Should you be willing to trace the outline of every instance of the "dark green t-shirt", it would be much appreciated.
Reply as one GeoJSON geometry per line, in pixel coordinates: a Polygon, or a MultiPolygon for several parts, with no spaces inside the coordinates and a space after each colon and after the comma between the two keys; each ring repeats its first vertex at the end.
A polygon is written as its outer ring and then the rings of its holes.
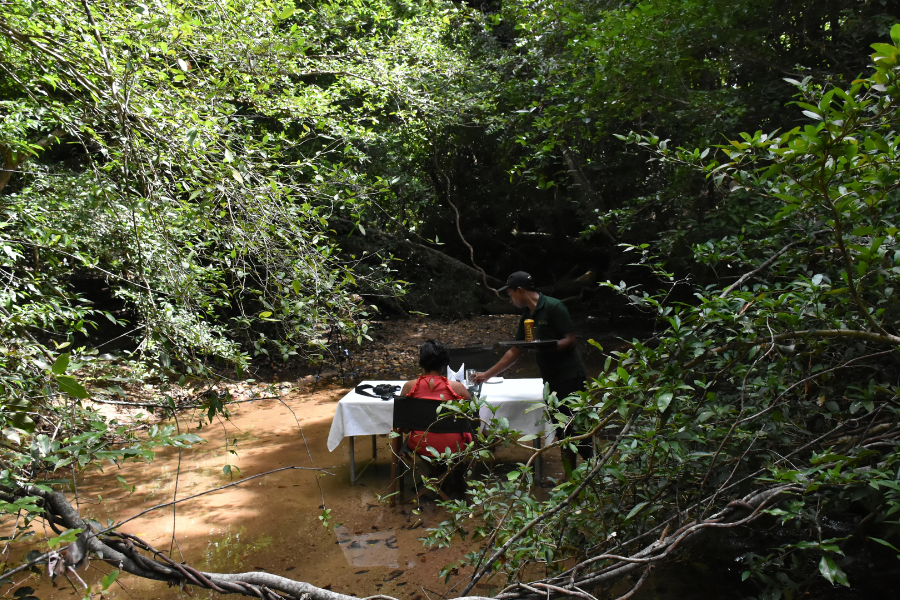
{"type": "MultiPolygon", "coordinates": [[[[535,340],[560,340],[573,330],[572,320],[566,307],[560,300],[540,294],[534,313],[529,315],[527,308],[520,319],[516,336],[517,340],[525,340],[524,321],[529,318],[534,320],[535,340]]],[[[536,351],[536,361],[543,379],[548,382],[555,383],[576,379],[584,381],[587,377],[586,369],[577,347],[574,345],[562,351],[536,351]]]]}

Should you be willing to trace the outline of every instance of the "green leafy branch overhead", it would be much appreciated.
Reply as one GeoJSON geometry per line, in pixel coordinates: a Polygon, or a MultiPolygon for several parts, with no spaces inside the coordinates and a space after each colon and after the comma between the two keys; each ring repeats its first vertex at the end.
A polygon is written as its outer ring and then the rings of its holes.
{"type": "MultiPolygon", "coordinates": [[[[572,481],[558,483],[544,500],[530,490],[530,468],[524,464],[508,478],[498,477],[475,483],[468,500],[446,504],[454,516],[428,537],[440,546],[470,531],[490,543],[455,566],[474,565],[477,573],[468,586],[493,572],[505,576],[509,584],[497,597],[512,598],[530,589],[610,590],[627,575],[633,574],[627,595],[643,584],[651,568],[692,549],[686,542],[706,532],[709,544],[717,544],[713,531],[748,527],[757,534],[739,560],[762,597],[797,597],[821,584],[851,585],[852,544],[896,545],[900,456],[897,302],[895,290],[900,286],[900,165],[897,146],[900,127],[900,24],[891,29],[893,43],[874,45],[873,73],[842,89],[795,81],[800,98],[794,105],[809,123],[784,132],[746,134],[737,140],[705,150],[674,149],[657,136],[636,133],[622,138],[651,152],[652,160],[695,168],[724,190],[718,210],[729,211],[749,202],[758,209],[741,233],[695,245],[696,272],[678,279],[651,243],[630,247],[635,264],[649,268],[663,287],[606,283],[656,319],[656,334],[652,340],[632,341],[628,350],[613,352],[585,394],[549,402],[548,420],[573,420],[578,435],[602,431],[597,458],[582,464],[572,481]],[[522,587],[522,575],[537,566],[547,575],[522,587]],[[558,403],[570,406],[574,418],[554,409],[558,403]],[[705,283],[698,280],[704,266],[711,271],[705,283]]],[[[576,436],[557,443],[575,445],[576,436]]]]}

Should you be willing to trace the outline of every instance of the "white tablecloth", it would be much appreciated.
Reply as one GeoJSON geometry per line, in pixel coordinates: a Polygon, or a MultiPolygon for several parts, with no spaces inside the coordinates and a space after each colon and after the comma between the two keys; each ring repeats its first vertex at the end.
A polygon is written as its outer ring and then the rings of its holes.
{"type": "MultiPolygon", "coordinates": [[[[536,404],[543,405],[543,381],[538,378],[523,379],[507,379],[495,384],[483,384],[481,396],[489,405],[497,407],[496,414],[492,417],[490,410],[483,407],[480,417],[485,420],[492,418],[506,418],[511,428],[526,434],[544,433],[545,441],[552,441],[553,430],[544,420],[544,411],[540,409],[524,412],[536,404]]],[[[393,402],[364,396],[351,391],[338,403],[328,438],[327,445],[329,451],[333,451],[345,437],[381,434],[389,433],[392,429],[393,411],[393,402]]],[[[365,381],[361,383],[374,385],[386,383],[402,386],[405,381],[365,381]]]]}

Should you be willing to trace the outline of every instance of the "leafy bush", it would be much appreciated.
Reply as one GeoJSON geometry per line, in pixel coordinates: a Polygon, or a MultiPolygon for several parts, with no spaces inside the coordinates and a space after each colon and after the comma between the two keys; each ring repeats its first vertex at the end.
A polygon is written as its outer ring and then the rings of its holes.
{"type": "MultiPolygon", "coordinates": [[[[758,536],[760,547],[744,557],[745,577],[757,582],[762,597],[798,597],[819,581],[848,585],[846,549],[852,539],[873,534],[875,543],[896,545],[896,515],[900,510],[900,420],[897,313],[900,284],[900,121],[900,24],[891,29],[893,44],[875,44],[874,73],[844,89],[797,81],[800,98],[795,104],[810,121],[787,132],[755,133],[710,150],[672,149],[656,137],[633,134],[627,140],[651,150],[663,161],[695,166],[728,191],[717,211],[727,211],[749,201],[761,208],[740,234],[695,246],[695,262],[721,268],[725,282],[703,287],[675,278],[647,245],[632,248],[637,259],[666,283],[660,292],[607,283],[656,316],[661,333],[610,357],[586,394],[550,402],[549,419],[567,420],[555,407],[567,403],[581,435],[604,434],[597,457],[582,464],[571,481],[559,483],[544,501],[533,495],[529,465],[506,478],[475,482],[466,500],[447,505],[454,517],[431,534],[432,543],[446,543],[453,532],[472,531],[488,540],[486,549],[463,560],[478,570],[466,591],[483,575],[499,570],[514,584],[541,567],[547,576],[522,588],[514,585],[501,595],[550,590],[610,589],[626,575],[640,575],[633,586],[641,586],[652,566],[671,558],[704,531],[733,528],[743,532],[778,523],[778,535],[758,536]],[[692,303],[671,302],[670,293],[677,287],[692,286],[692,303]]],[[[573,438],[558,443],[575,447],[573,438]]]]}

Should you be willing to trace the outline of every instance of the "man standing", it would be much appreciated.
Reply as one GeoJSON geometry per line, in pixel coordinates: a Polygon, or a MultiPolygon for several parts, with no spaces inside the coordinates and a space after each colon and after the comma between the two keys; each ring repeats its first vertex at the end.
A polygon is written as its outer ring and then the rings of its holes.
{"type": "MultiPolygon", "coordinates": [[[[569,312],[560,300],[546,296],[536,290],[532,277],[528,273],[520,271],[510,275],[505,285],[497,291],[505,291],[515,306],[523,310],[515,340],[525,340],[525,319],[534,320],[534,337],[538,340],[558,340],[555,347],[536,350],[536,361],[542,378],[549,387],[550,392],[555,392],[559,399],[585,389],[586,369],[576,345],[576,338],[569,312]]],[[[495,365],[486,371],[476,374],[476,382],[481,383],[505,370],[516,362],[522,354],[522,348],[512,346],[495,365]]],[[[576,464],[576,454],[568,449],[562,449],[563,467],[569,477],[576,464]]],[[[589,439],[578,444],[578,453],[587,460],[592,451],[589,439]]],[[[556,434],[558,439],[572,434],[566,428],[559,428],[556,434]]]]}

